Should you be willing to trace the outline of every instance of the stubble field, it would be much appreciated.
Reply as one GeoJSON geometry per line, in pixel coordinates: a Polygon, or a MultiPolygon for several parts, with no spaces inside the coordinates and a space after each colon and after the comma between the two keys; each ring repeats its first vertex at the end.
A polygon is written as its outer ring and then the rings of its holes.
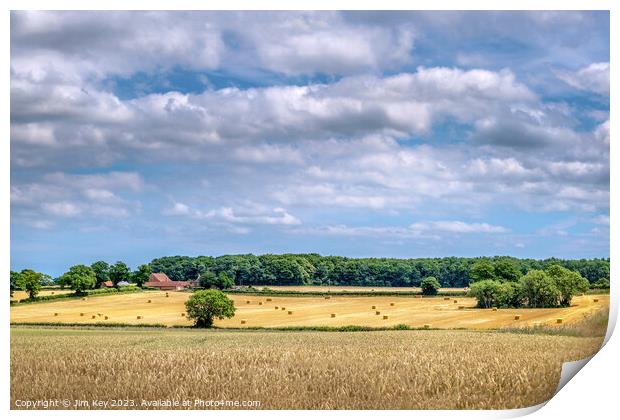
{"type": "MultiPolygon", "coordinates": [[[[216,321],[215,326],[229,328],[332,326],[356,325],[374,327],[388,327],[398,324],[405,324],[411,327],[452,328],[483,329],[506,327],[526,327],[540,324],[556,326],[558,317],[562,319],[562,326],[582,320],[585,315],[609,307],[609,295],[591,295],[574,297],[572,306],[568,308],[530,309],[476,309],[474,298],[458,297],[445,298],[441,297],[424,298],[409,296],[333,296],[329,299],[319,296],[264,296],[231,294],[237,310],[234,318],[216,321]]],[[[10,322],[97,323],[162,324],[169,326],[188,326],[192,323],[184,317],[184,303],[190,295],[184,292],[169,292],[149,291],[140,293],[94,296],[85,300],[74,299],[15,306],[11,307],[10,322]]]]}

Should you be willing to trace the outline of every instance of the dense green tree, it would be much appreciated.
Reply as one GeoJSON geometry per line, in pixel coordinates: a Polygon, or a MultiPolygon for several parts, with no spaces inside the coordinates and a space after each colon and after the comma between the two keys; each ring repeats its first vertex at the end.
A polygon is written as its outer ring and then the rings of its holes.
{"type": "Polygon", "coordinates": [[[432,276],[428,276],[430,277],[427,277],[421,282],[420,286],[422,290],[422,294],[425,295],[436,295],[438,292],[441,286],[437,279],[432,276]]]}
{"type": "Polygon", "coordinates": [[[96,284],[96,275],[94,271],[91,267],[84,265],[75,265],[70,267],[69,271],[65,273],[61,276],[63,284],[68,285],[77,293],[81,293],[88,289],[94,288],[96,284]]]}
{"type": "Polygon", "coordinates": [[[501,307],[518,307],[522,306],[522,297],[520,287],[518,282],[514,281],[501,282],[499,286],[498,285],[496,306],[501,307]]]}
{"type": "Polygon", "coordinates": [[[117,261],[116,263],[109,267],[109,277],[115,287],[116,287],[119,282],[124,281],[129,282],[131,275],[131,271],[125,263],[121,261],[117,261]]]}
{"type": "Polygon", "coordinates": [[[553,279],[547,275],[545,271],[541,270],[531,270],[519,280],[519,286],[522,296],[525,301],[527,306],[535,308],[550,307],[555,307],[559,305],[561,294],[553,279]]]}
{"type": "Polygon", "coordinates": [[[490,262],[486,261],[477,261],[471,268],[470,273],[470,277],[474,283],[475,282],[489,280],[494,280],[496,279],[494,266],[490,262]]]}
{"type": "Polygon", "coordinates": [[[30,269],[25,269],[20,272],[19,278],[18,276],[17,280],[17,284],[18,288],[28,293],[30,299],[36,298],[41,288],[41,280],[43,276],[42,274],[30,269]]]}
{"type": "Polygon", "coordinates": [[[208,328],[212,326],[215,318],[221,319],[234,317],[235,311],[234,302],[225,295],[225,294],[218,290],[207,289],[205,290],[199,290],[193,293],[191,297],[185,303],[187,314],[187,318],[195,322],[195,326],[203,328],[208,328]]]}
{"type": "Polygon", "coordinates": [[[609,289],[610,287],[610,283],[609,279],[603,278],[604,279],[599,279],[598,281],[594,283],[590,286],[591,288],[600,289],[609,289]]]}
{"type": "Polygon", "coordinates": [[[225,272],[221,272],[218,276],[218,281],[217,285],[219,289],[229,289],[233,287],[235,285],[233,277],[232,277],[225,272]]]}
{"type": "Polygon", "coordinates": [[[18,285],[20,276],[20,273],[15,271],[10,271],[10,297],[13,297],[13,292],[18,289],[18,285]]]}
{"type": "Polygon", "coordinates": [[[559,265],[556,264],[549,267],[545,270],[547,274],[554,282],[560,293],[559,302],[561,306],[570,306],[571,301],[573,296],[578,293],[585,293],[589,288],[589,282],[578,273],[567,269],[559,265]]]}
{"type": "Polygon", "coordinates": [[[468,295],[476,298],[478,307],[483,308],[489,308],[498,305],[498,299],[500,292],[501,281],[493,280],[483,280],[471,283],[468,291],[468,295]]]}
{"type": "Polygon", "coordinates": [[[500,260],[495,264],[494,269],[494,273],[496,278],[501,281],[512,282],[516,282],[519,280],[523,273],[520,272],[514,263],[508,260],[500,260]]]}
{"type": "Polygon", "coordinates": [[[109,268],[110,270],[109,264],[104,261],[97,261],[90,266],[96,276],[96,281],[95,288],[100,288],[103,283],[110,280],[109,275],[109,268]]]}
{"type": "Polygon", "coordinates": [[[201,274],[199,278],[199,283],[200,287],[207,288],[207,289],[217,287],[218,280],[218,276],[212,271],[209,270],[201,274]]]}
{"type": "Polygon", "coordinates": [[[217,277],[223,271],[232,278],[237,285],[279,285],[312,284],[376,286],[419,286],[423,279],[430,276],[434,277],[445,287],[466,287],[473,281],[496,279],[503,282],[517,282],[521,274],[533,270],[543,270],[555,264],[580,273],[592,284],[602,278],[609,278],[609,259],[581,260],[564,260],[553,258],[544,260],[520,259],[509,257],[460,258],[456,257],[403,259],[383,258],[351,258],[336,256],[322,256],[318,254],[267,254],[258,256],[250,254],[242,255],[225,255],[218,257],[201,256],[197,257],[175,256],[154,259],[151,263],[153,272],[164,272],[173,280],[193,280],[199,278],[198,274],[213,271],[217,277]]]}
{"type": "Polygon", "coordinates": [[[228,289],[234,287],[234,280],[227,272],[223,271],[217,275],[212,271],[207,271],[200,276],[199,281],[200,286],[206,288],[228,289]]]}
{"type": "Polygon", "coordinates": [[[151,268],[149,264],[143,264],[138,266],[136,271],[131,274],[131,279],[132,283],[135,283],[139,287],[143,287],[144,283],[148,281],[151,274],[151,268]]]}

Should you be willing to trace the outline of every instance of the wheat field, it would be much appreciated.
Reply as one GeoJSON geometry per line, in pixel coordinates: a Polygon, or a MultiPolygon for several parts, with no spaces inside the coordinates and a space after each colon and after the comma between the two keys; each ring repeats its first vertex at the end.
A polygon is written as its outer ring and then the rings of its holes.
{"type": "MultiPolygon", "coordinates": [[[[420,298],[412,296],[333,296],[329,299],[319,296],[265,296],[230,294],[237,309],[234,319],[216,320],[215,326],[230,328],[320,326],[332,326],[357,325],[373,327],[388,327],[398,324],[405,324],[415,328],[429,325],[433,328],[452,328],[485,329],[505,327],[528,327],[538,323],[554,326],[558,317],[563,319],[563,325],[581,320],[583,316],[609,306],[609,295],[591,295],[574,297],[573,306],[566,308],[532,309],[501,309],[497,311],[475,308],[475,299],[464,297],[428,297],[420,298]],[[241,324],[241,319],[247,320],[245,324],[241,324]],[[515,315],[521,316],[515,321],[515,315]]],[[[14,306],[10,310],[10,322],[98,323],[161,324],[169,326],[188,326],[192,323],[184,317],[184,302],[191,296],[185,292],[170,292],[146,291],[140,293],[93,296],[85,300],[75,299],[14,306]]]]}
{"type": "Polygon", "coordinates": [[[582,358],[597,352],[603,337],[596,338],[466,331],[429,331],[319,332],[158,330],[54,329],[12,327],[11,332],[11,404],[14,409],[16,400],[59,399],[99,400],[126,399],[135,402],[134,408],[143,408],[140,401],[156,399],[248,400],[260,401],[260,409],[503,409],[531,406],[549,399],[557,386],[562,362],[582,358]]]}

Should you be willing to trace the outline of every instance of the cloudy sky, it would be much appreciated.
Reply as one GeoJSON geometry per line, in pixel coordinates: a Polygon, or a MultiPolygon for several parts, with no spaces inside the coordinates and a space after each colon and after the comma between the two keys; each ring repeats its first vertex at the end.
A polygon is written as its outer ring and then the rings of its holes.
{"type": "Polygon", "coordinates": [[[507,255],[527,257],[608,257],[609,249],[609,16],[606,12],[388,13],[270,13],[13,12],[11,16],[11,268],[31,267],[57,275],[74,263],[122,259],[132,266],[162,255],[196,254],[312,252],[353,256],[389,256],[393,257],[507,255]]]}

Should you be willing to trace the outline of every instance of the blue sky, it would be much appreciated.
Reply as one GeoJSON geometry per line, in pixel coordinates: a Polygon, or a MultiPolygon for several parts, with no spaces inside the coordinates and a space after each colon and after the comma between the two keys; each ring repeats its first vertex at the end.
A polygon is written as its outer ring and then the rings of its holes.
{"type": "Polygon", "coordinates": [[[538,258],[553,257],[609,257],[609,14],[598,12],[12,12],[11,21],[11,269],[32,268],[58,276],[72,264],[122,260],[133,266],[163,255],[219,255],[228,253],[309,252],[354,256],[401,257],[507,255],[538,258]]]}

